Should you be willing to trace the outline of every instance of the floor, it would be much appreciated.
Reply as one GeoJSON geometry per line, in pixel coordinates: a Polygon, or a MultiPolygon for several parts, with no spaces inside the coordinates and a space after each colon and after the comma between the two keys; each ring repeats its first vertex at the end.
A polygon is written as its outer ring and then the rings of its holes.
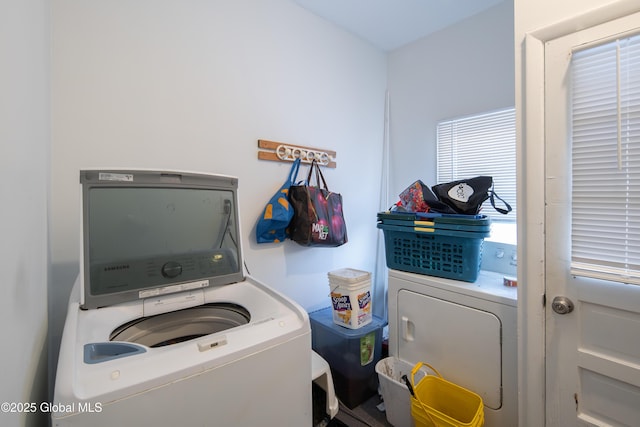
{"type": "Polygon", "coordinates": [[[378,394],[376,394],[353,409],[350,409],[340,401],[338,414],[333,419],[329,420],[325,412],[326,402],[326,393],[314,383],[313,392],[313,406],[314,412],[313,417],[314,421],[313,426],[319,427],[394,427],[386,421],[386,415],[381,404],[382,400],[378,394]]]}

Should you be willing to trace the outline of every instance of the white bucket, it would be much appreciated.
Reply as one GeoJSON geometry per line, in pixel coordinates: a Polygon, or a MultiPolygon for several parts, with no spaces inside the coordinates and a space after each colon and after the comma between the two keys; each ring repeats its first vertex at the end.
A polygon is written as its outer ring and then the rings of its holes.
{"type": "Polygon", "coordinates": [[[353,329],[357,329],[372,322],[371,274],[369,272],[347,268],[328,272],[330,290],[330,294],[333,310],[333,320],[336,324],[353,329]]]}
{"type": "MultiPolygon", "coordinates": [[[[387,357],[379,361],[375,366],[375,370],[378,375],[381,393],[384,403],[387,421],[395,427],[414,427],[411,411],[411,402],[410,393],[405,383],[402,379],[403,374],[411,379],[411,372],[414,366],[405,361],[392,357],[387,357]]],[[[416,377],[421,379],[426,373],[421,368],[416,377]]]]}

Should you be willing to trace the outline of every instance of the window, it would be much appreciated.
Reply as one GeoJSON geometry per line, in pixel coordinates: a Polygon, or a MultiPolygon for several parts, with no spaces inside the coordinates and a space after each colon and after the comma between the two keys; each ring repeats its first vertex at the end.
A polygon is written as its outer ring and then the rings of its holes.
{"type": "MultiPolygon", "coordinates": [[[[437,126],[437,182],[442,183],[482,175],[493,176],[495,193],[511,205],[513,211],[507,215],[500,214],[492,207],[488,199],[483,205],[482,213],[491,217],[493,225],[492,230],[492,239],[507,243],[515,243],[516,235],[516,163],[515,108],[510,108],[497,111],[439,122],[437,126]]],[[[496,199],[496,205],[499,207],[500,201],[496,199]]]]}
{"type": "Polygon", "coordinates": [[[630,283],[640,284],[640,36],[636,35],[576,52],[572,56],[571,76],[572,208],[571,220],[572,274],[630,283]]]}

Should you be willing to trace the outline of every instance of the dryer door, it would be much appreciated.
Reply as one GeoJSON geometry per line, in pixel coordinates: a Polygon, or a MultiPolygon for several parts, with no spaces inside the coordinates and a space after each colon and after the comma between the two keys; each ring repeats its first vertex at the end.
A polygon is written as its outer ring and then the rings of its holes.
{"type": "Polygon", "coordinates": [[[498,409],[502,406],[501,349],[501,323],[499,318],[491,313],[451,302],[402,289],[398,292],[397,321],[399,337],[398,342],[398,354],[400,359],[413,362],[423,361],[432,365],[448,380],[479,394],[488,408],[498,409]]]}

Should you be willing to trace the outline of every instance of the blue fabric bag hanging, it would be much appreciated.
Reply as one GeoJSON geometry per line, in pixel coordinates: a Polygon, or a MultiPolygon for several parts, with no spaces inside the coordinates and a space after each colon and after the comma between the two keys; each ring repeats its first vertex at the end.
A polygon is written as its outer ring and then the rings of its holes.
{"type": "Polygon", "coordinates": [[[290,204],[288,198],[289,189],[295,183],[300,163],[300,158],[297,158],[293,163],[287,180],[278,191],[269,201],[265,207],[262,214],[257,223],[256,228],[256,233],[257,243],[271,243],[282,242],[289,236],[288,227],[291,220],[294,214],[293,208],[290,204]]]}

